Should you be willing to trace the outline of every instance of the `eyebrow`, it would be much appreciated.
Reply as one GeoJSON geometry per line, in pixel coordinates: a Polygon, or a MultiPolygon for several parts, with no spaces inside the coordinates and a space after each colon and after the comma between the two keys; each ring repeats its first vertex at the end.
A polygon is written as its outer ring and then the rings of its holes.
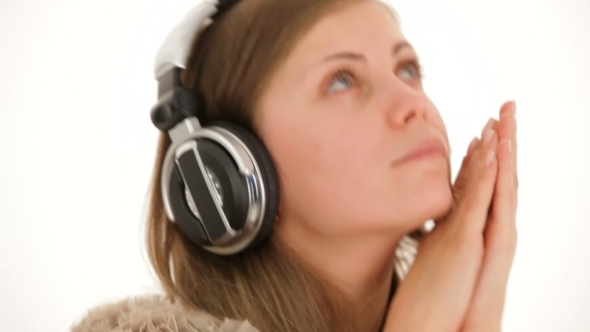
{"type": "MultiPolygon", "coordinates": [[[[359,53],[349,52],[337,52],[339,53],[332,54],[327,56],[320,61],[320,63],[324,63],[330,61],[341,59],[346,59],[363,61],[367,60],[365,56],[359,53]]],[[[394,46],[392,52],[392,56],[396,56],[402,49],[407,48],[414,48],[409,42],[405,41],[399,43],[394,46]]]]}

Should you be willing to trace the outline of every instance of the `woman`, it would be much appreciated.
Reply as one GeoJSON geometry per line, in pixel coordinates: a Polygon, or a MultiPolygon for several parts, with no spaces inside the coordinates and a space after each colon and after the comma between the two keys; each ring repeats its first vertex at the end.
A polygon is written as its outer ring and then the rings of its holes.
{"type": "Polygon", "coordinates": [[[153,182],[147,240],[149,256],[168,296],[129,300],[93,310],[73,331],[468,331],[499,331],[507,281],[516,245],[515,215],[517,182],[516,167],[515,105],[511,101],[501,107],[499,120],[490,120],[470,146],[455,184],[450,183],[449,146],[446,130],[438,111],[423,91],[416,51],[402,34],[391,8],[376,0],[242,0],[219,14],[200,34],[182,78],[184,85],[201,94],[203,101],[197,117],[202,124],[223,119],[253,131],[264,144],[276,169],[280,199],[271,235],[256,246],[234,255],[218,255],[190,241],[167,215],[160,185],[165,155],[171,143],[168,135],[161,135],[153,182]],[[437,221],[430,233],[423,226],[428,219],[437,221]]]}

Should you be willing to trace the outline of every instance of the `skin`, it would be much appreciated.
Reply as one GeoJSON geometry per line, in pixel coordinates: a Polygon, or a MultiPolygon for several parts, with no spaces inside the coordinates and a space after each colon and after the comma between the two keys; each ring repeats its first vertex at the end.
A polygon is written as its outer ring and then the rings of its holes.
{"type": "Polygon", "coordinates": [[[512,102],[504,105],[500,121],[491,120],[488,130],[489,142],[478,141],[466,157],[456,184],[450,182],[449,144],[446,129],[438,111],[423,90],[416,52],[405,38],[390,11],[379,2],[370,0],[354,4],[322,18],[298,44],[275,74],[261,97],[255,113],[254,126],[273,158],[279,175],[281,198],[275,235],[292,248],[307,266],[341,290],[356,303],[366,307],[361,324],[369,331],[376,331],[386,317],[386,331],[454,331],[464,330],[485,331],[494,320],[492,331],[499,331],[505,286],[513,255],[511,235],[515,209],[515,122],[512,102]],[[415,263],[390,304],[388,298],[393,272],[393,253],[401,238],[431,219],[438,221],[435,229],[422,244],[415,263]],[[429,152],[410,160],[406,157],[425,145],[429,152]],[[491,152],[491,164],[484,166],[491,152]]]}
{"type": "Polygon", "coordinates": [[[482,140],[475,139],[466,156],[454,187],[455,205],[447,217],[438,220],[435,230],[422,242],[412,269],[400,287],[388,311],[385,331],[500,331],[507,281],[516,248],[516,234],[515,219],[518,182],[516,172],[516,136],[515,103],[509,102],[502,105],[499,121],[491,119],[482,132],[482,140]]]}

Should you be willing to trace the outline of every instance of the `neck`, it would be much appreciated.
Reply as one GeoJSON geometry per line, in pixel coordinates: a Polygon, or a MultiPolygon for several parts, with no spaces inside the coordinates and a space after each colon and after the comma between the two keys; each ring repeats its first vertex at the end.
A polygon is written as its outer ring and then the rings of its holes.
{"type": "Polygon", "coordinates": [[[307,268],[342,294],[354,305],[364,331],[378,331],[385,315],[390,301],[389,297],[394,275],[394,259],[395,249],[403,234],[380,233],[372,235],[328,238],[323,235],[318,235],[298,229],[293,226],[286,230],[287,225],[300,225],[300,223],[288,222],[283,222],[281,226],[276,228],[278,234],[281,238],[295,253],[307,268]]]}

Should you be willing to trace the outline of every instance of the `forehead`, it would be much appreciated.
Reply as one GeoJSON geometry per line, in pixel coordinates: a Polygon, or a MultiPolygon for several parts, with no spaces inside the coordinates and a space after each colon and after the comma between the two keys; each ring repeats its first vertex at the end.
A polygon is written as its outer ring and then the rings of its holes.
{"type": "Polygon", "coordinates": [[[406,40],[392,12],[385,4],[377,0],[367,0],[353,3],[330,13],[319,20],[307,33],[293,50],[291,57],[302,61],[313,60],[313,57],[325,55],[331,52],[345,50],[361,52],[379,48],[385,48],[389,51],[393,45],[406,40]]]}

